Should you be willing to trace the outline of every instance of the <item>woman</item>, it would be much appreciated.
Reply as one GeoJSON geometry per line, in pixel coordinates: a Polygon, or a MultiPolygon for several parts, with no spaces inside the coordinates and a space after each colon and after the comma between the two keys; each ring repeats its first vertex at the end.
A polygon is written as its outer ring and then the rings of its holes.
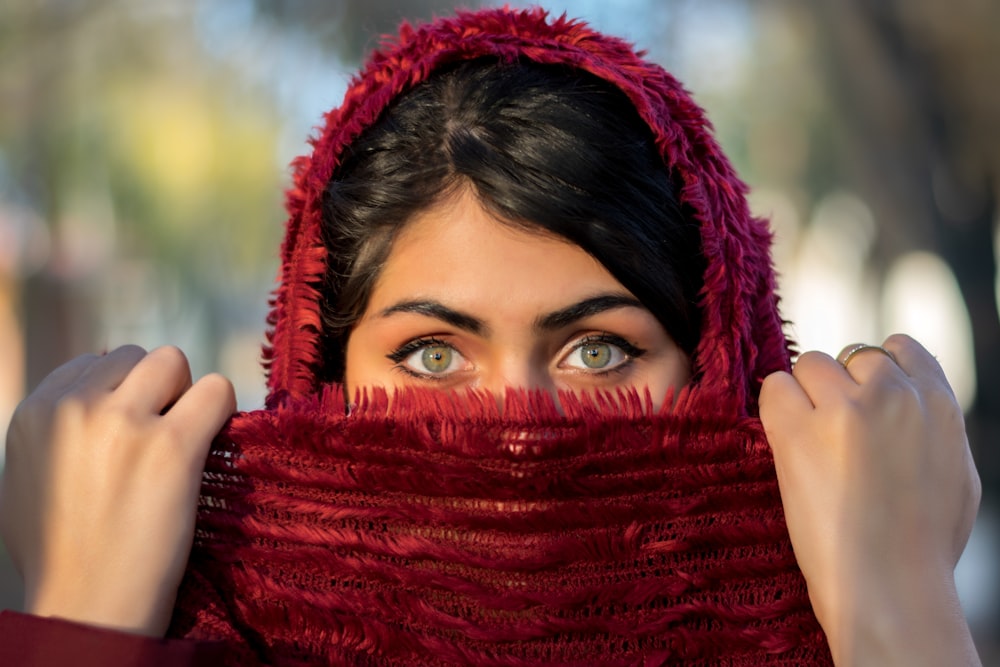
{"type": "MultiPolygon", "coordinates": [[[[647,593],[641,614],[610,596],[598,607],[611,618],[638,619],[635,631],[573,615],[587,600],[543,600],[544,624],[526,602],[492,619],[438,604],[448,585],[413,600],[416,578],[377,602],[404,608],[404,620],[369,619],[373,597],[358,603],[356,619],[334,614],[319,628],[287,599],[279,619],[231,589],[287,592],[283,583],[245,579],[269,572],[259,545],[233,542],[226,523],[236,504],[263,497],[262,485],[295,486],[292,478],[263,479],[271,453],[254,439],[278,438],[304,460],[323,448],[353,447],[330,464],[338,483],[384,484],[363,465],[372,461],[396,475],[351,428],[392,425],[376,446],[378,456],[417,456],[435,484],[459,468],[391,441],[437,429],[429,442],[456,457],[454,432],[474,433],[516,460],[490,459],[517,489],[525,461],[545,469],[550,443],[585,442],[583,454],[617,462],[630,451],[578,437],[557,412],[620,437],[651,429],[663,437],[649,451],[659,455],[710,440],[755,462],[753,415],[759,411],[772,450],[791,544],[835,664],[978,664],[951,574],[970,532],[979,494],[959,411],[938,365],[921,346],[903,335],[834,359],[818,353],[802,354],[792,372],[774,295],[766,226],[749,216],[742,185],[710,136],[701,112],[671,77],[616,40],[538,11],[491,10],[403,30],[399,43],[374,56],[297,170],[270,339],[268,411],[237,418],[210,464],[201,514],[201,541],[180,594],[171,634],[224,641],[239,660],[318,657],[295,644],[330,647],[325,659],[338,664],[502,662],[525,646],[579,644],[550,663],[672,662],[685,657],[713,664],[824,662],[809,624],[790,600],[801,594],[782,569],[766,573],[791,588],[767,592],[768,609],[789,608],[788,616],[740,625],[699,617],[690,628],[673,602],[658,615],[680,621],[659,625],[647,593]],[[496,397],[513,386],[540,394],[507,393],[502,414],[485,402],[436,402],[422,389],[489,390],[496,397]],[[733,643],[736,658],[706,648],[713,634],[733,643]],[[577,396],[621,402],[610,417],[577,396]],[[413,608],[437,620],[417,629],[413,608]],[[238,551],[239,566],[229,567],[224,546],[238,551]],[[382,399],[372,386],[403,390],[382,399]]],[[[4,537],[26,581],[26,612],[152,636],[165,634],[192,540],[200,476],[210,441],[235,408],[229,384],[213,375],[192,385],[186,362],[177,350],[122,348],[102,357],[82,357],[55,371],[21,407],[12,425],[4,492],[4,537]]],[[[659,485],[650,504],[623,504],[643,538],[578,542],[595,553],[573,554],[557,530],[545,534],[560,549],[537,552],[536,570],[644,555],[649,562],[687,548],[667,539],[636,510],[662,511],[672,490],[659,485]]],[[[469,588],[464,599],[524,602],[518,587],[536,581],[512,564],[487,586],[467,567],[459,577],[435,568],[470,556],[439,535],[433,555],[365,570],[366,594],[376,574],[384,586],[415,571],[469,588]]],[[[107,651],[140,651],[179,665],[210,647],[181,642],[154,645],[115,634],[103,636],[107,651]]],[[[23,628],[29,653],[44,635],[93,639],[95,631],[34,617],[6,615],[7,637],[23,628]]],[[[400,545],[397,531],[428,549],[425,534],[381,516],[367,526],[351,524],[350,539],[400,545]]],[[[338,560],[339,574],[306,585],[349,600],[356,592],[331,591],[364,569],[378,546],[338,560]]],[[[497,528],[527,511],[519,495],[501,509],[476,507],[497,528]]],[[[539,515],[559,526],[570,507],[545,497],[539,515]]],[[[628,576],[675,583],[650,565],[636,563],[628,576]]],[[[459,515],[451,504],[428,523],[430,532],[459,515]]],[[[774,568],[783,547],[775,545],[753,568],[774,568]]],[[[516,561],[497,540],[497,563],[516,561]]],[[[733,483],[757,481],[746,464],[733,483]]],[[[567,577],[546,583],[566,597],[567,577]]],[[[247,506],[241,522],[266,521],[247,506]]],[[[582,590],[610,595],[603,581],[582,590]]],[[[290,467],[301,476],[327,468],[290,467]]],[[[719,529],[699,523],[701,536],[719,529]]]]}

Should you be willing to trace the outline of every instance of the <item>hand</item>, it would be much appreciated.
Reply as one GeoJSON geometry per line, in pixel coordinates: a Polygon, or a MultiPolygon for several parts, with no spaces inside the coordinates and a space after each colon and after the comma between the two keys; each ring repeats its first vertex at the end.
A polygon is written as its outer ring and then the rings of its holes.
{"type": "Polygon", "coordinates": [[[192,386],[188,361],[177,348],[163,347],[148,353],[138,347],[126,345],[103,356],[83,355],[55,370],[17,408],[9,428],[0,507],[0,529],[12,559],[25,581],[25,611],[159,637],[166,631],[177,590],[190,551],[202,471],[211,440],[236,408],[233,387],[223,376],[208,375],[192,386]]]}
{"type": "Polygon", "coordinates": [[[894,335],[883,343],[895,360],[873,349],[854,355],[846,368],[825,354],[812,352],[801,355],[792,373],[776,373],[765,379],[760,396],[760,415],[772,450],[792,545],[806,580],[813,608],[826,633],[837,664],[978,665],[955,589],[953,571],[969,537],[982,491],[968,445],[962,414],[940,366],[924,348],[907,336],[894,335]]]}

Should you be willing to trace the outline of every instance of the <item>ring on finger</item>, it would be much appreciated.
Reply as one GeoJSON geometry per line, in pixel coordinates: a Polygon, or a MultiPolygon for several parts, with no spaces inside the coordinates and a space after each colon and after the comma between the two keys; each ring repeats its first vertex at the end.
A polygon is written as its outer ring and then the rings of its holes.
{"type": "Polygon", "coordinates": [[[844,350],[838,359],[839,363],[846,369],[848,364],[856,355],[869,350],[879,352],[885,355],[895,363],[896,359],[892,353],[883,347],[877,345],[865,344],[862,343],[851,346],[844,350]]]}

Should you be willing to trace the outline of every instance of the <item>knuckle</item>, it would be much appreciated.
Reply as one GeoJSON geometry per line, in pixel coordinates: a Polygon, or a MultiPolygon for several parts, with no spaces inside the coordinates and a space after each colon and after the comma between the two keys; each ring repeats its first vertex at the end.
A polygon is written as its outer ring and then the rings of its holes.
{"type": "Polygon", "coordinates": [[[179,373],[185,373],[189,372],[189,362],[184,352],[178,347],[172,345],[168,345],[157,348],[149,354],[156,356],[158,362],[162,363],[168,367],[172,372],[179,373]]]}
{"type": "Polygon", "coordinates": [[[85,353],[73,358],[70,362],[68,362],[63,366],[67,366],[71,364],[84,363],[89,365],[101,359],[102,355],[94,353],[85,353]]]}
{"type": "Polygon", "coordinates": [[[843,360],[848,353],[853,349],[863,344],[858,342],[854,342],[846,345],[841,348],[837,354],[835,358],[839,361],[843,360]]]}
{"type": "Polygon", "coordinates": [[[916,340],[907,334],[898,332],[888,335],[884,342],[899,346],[908,346],[919,345],[916,340]]]}
{"type": "Polygon", "coordinates": [[[213,393],[224,394],[234,394],[235,390],[231,381],[224,376],[218,373],[211,373],[202,377],[201,382],[204,382],[213,393]]]}
{"type": "Polygon", "coordinates": [[[128,345],[123,345],[108,353],[105,357],[124,357],[132,361],[133,365],[146,356],[147,352],[143,347],[132,344],[126,344],[128,345]]]}
{"type": "Polygon", "coordinates": [[[893,333],[886,338],[882,344],[883,347],[891,352],[898,357],[909,357],[920,351],[924,351],[923,346],[917,341],[909,335],[902,333],[893,333]]]}
{"type": "Polygon", "coordinates": [[[231,381],[223,375],[216,373],[212,373],[203,377],[199,380],[199,384],[203,386],[205,392],[210,400],[225,403],[233,409],[235,409],[236,401],[235,389],[231,381]]]}
{"type": "Polygon", "coordinates": [[[40,407],[39,410],[49,413],[53,424],[68,423],[78,423],[84,421],[93,410],[92,403],[76,392],[69,392],[59,397],[52,402],[50,411],[40,407]]]}
{"type": "Polygon", "coordinates": [[[799,355],[793,367],[793,375],[797,377],[804,373],[810,373],[815,369],[830,362],[831,358],[823,352],[812,350],[799,355]]]}
{"type": "Polygon", "coordinates": [[[807,363],[812,363],[821,358],[826,356],[821,352],[814,350],[810,350],[799,355],[798,357],[797,364],[807,363]]]}
{"type": "Polygon", "coordinates": [[[761,418],[766,420],[774,413],[779,413],[785,402],[782,397],[787,396],[787,381],[795,382],[790,375],[783,371],[779,371],[766,376],[762,381],[758,397],[758,405],[761,418]]]}

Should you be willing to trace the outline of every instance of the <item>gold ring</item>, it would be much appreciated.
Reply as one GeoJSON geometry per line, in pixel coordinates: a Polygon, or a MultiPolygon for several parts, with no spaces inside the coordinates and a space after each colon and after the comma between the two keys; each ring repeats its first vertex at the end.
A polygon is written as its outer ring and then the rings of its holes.
{"type": "Polygon", "coordinates": [[[858,354],[865,351],[872,350],[880,352],[896,363],[896,359],[892,353],[881,346],[866,344],[856,344],[846,349],[838,359],[842,366],[847,367],[851,359],[858,354]]]}

